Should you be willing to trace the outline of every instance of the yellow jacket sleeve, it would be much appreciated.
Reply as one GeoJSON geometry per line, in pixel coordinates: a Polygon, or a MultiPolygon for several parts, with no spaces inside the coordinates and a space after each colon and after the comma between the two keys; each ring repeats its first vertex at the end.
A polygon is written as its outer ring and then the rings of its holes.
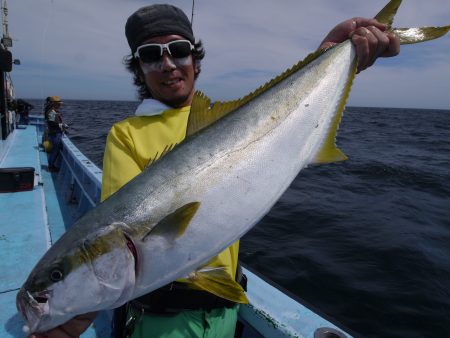
{"type": "Polygon", "coordinates": [[[103,170],[102,183],[101,200],[103,201],[144,170],[142,169],[133,155],[132,146],[132,141],[122,129],[115,125],[111,129],[107,137],[103,162],[103,170]]]}
{"type": "Polygon", "coordinates": [[[107,137],[103,163],[103,171],[101,200],[103,201],[133,178],[142,172],[149,163],[149,161],[157,159],[164,151],[169,146],[173,146],[181,142],[186,137],[186,128],[190,110],[190,106],[176,109],[168,109],[159,115],[151,116],[134,116],[117,123],[113,125],[107,137]]]}

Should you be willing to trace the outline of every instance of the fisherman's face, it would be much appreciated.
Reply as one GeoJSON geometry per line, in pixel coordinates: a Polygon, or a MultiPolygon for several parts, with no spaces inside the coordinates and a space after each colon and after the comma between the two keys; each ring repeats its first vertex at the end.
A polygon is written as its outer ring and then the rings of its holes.
{"type": "MultiPolygon", "coordinates": [[[[193,59],[192,54],[182,58],[175,58],[168,54],[167,50],[164,50],[162,57],[158,61],[147,63],[139,61],[142,72],[142,79],[145,83],[153,98],[162,102],[172,107],[180,107],[187,106],[191,104],[194,92],[194,87],[195,75],[197,71],[197,67],[193,59]]],[[[144,41],[141,45],[154,43],[163,44],[178,40],[187,40],[179,35],[167,35],[150,38],[144,41]]]]}

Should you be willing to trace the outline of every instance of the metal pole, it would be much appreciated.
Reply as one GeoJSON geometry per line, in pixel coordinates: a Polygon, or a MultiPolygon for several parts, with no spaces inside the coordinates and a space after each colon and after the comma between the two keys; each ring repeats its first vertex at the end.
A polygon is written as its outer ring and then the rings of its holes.
{"type": "Polygon", "coordinates": [[[194,10],[195,4],[195,0],[192,1],[192,5],[191,20],[191,26],[193,26],[194,10]]]}
{"type": "Polygon", "coordinates": [[[4,73],[2,70],[0,73],[0,103],[1,129],[0,134],[1,132],[1,139],[4,140],[6,139],[9,133],[9,128],[7,120],[6,107],[5,83],[5,78],[4,73]]]}

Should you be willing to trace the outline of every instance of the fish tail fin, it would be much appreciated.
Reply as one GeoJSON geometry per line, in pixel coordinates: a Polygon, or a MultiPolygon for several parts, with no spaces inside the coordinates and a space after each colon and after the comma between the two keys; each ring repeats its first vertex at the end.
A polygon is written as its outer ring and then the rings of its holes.
{"type": "Polygon", "coordinates": [[[392,30],[395,34],[399,36],[400,40],[400,44],[413,44],[435,39],[439,38],[449,32],[450,28],[450,25],[447,26],[435,27],[404,28],[396,28],[392,30]]]}
{"type": "Polygon", "coordinates": [[[387,25],[389,30],[398,36],[400,40],[400,44],[413,44],[435,39],[440,37],[448,33],[450,29],[450,25],[446,26],[436,27],[429,27],[407,28],[392,28],[393,21],[396,13],[401,4],[402,0],[391,0],[375,17],[376,20],[387,25]]]}
{"type": "Polygon", "coordinates": [[[241,285],[231,278],[231,276],[227,273],[223,267],[204,267],[192,273],[188,278],[196,287],[209,292],[219,297],[238,303],[246,304],[249,303],[248,299],[241,285]]]}
{"type": "Polygon", "coordinates": [[[394,20],[394,18],[401,4],[402,0],[391,0],[375,17],[376,20],[381,23],[385,24],[390,28],[391,28],[394,20]]]}

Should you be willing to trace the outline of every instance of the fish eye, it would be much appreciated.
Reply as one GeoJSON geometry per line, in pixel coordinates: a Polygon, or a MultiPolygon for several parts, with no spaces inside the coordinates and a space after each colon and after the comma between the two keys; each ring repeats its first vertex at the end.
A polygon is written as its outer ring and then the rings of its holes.
{"type": "Polygon", "coordinates": [[[59,268],[55,268],[51,270],[49,278],[54,282],[58,282],[62,280],[64,276],[63,272],[59,268]]]}

